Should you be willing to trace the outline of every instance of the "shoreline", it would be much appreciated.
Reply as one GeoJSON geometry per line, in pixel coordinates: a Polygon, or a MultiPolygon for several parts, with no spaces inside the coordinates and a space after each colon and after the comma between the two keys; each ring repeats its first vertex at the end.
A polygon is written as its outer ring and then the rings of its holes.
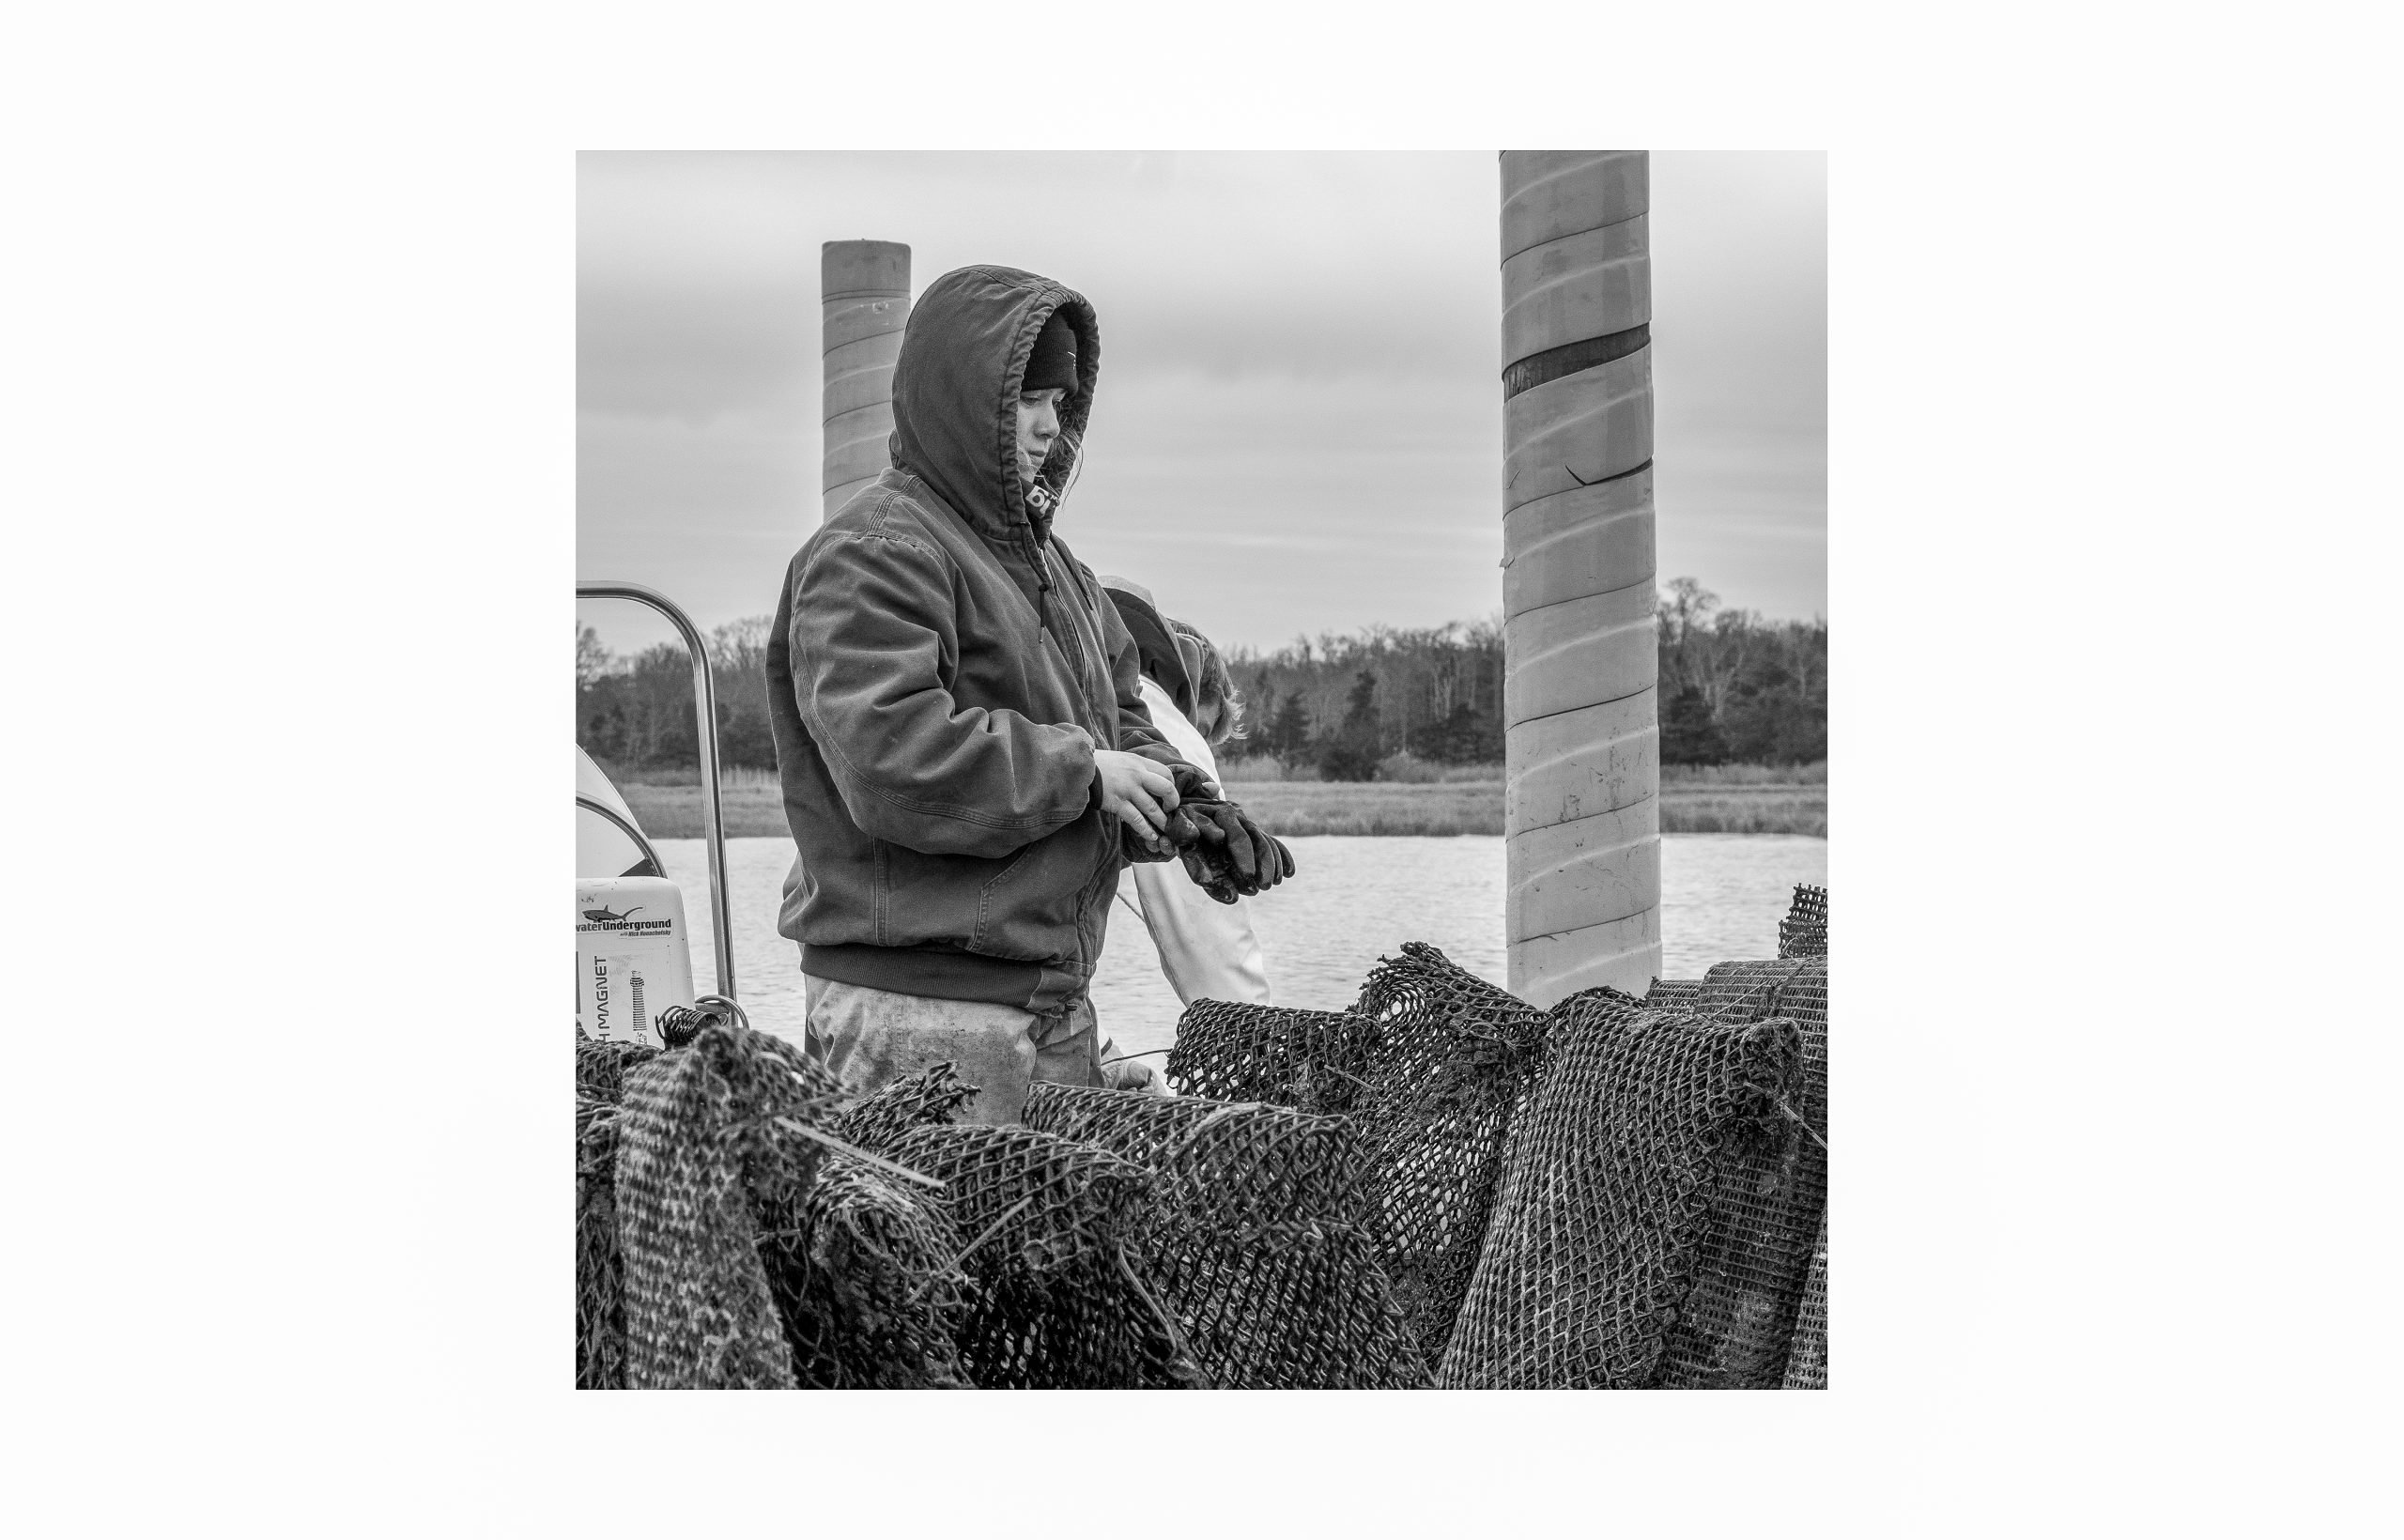
{"type": "MultiPolygon", "coordinates": [[[[1277,836],[1501,836],[1503,832],[1503,787],[1501,781],[1441,783],[1231,782],[1226,790],[1262,826],[1277,836]]],[[[1673,783],[1661,788],[1661,833],[1785,834],[1827,837],[1826,784],[1739,784],[1673,783]]],[[[645,833],[655,839],[700,838],[702,830],[699,786],[629,784],[619,788],[645,833]]],[[[729,838],[789,835],[779,791],[769,784],[724,787],[721,806],[729,838]]]]}

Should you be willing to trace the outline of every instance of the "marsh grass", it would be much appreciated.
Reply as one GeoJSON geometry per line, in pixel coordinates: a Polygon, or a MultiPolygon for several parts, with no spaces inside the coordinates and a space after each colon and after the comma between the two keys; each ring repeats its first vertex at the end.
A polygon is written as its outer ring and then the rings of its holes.
{"type": "Polygon", "coordinates": [[[1742,763],[1713,765],[1674,764],[1662,766],[1662,779],[1666,785],[1727,786],[1826,786],[1827,778],[1826,762],[1819,761],[1805,764],[1763,764],[1742,763]]]}
{"type": "MultiPolygon", "coordinates": [[[[1501,835],[1503,831],[1503,785],[1498,774],[1485,780],[1433,783],[1239,781],[1230,774],[1227,783],[1234,797],[1271,832],[1282,836],[1419,836],[1501,835]]],[[[1668,833],[1798,834],[1826,837],[1826,785],[1756,782],[1689,783],[1672,778],[1663,786],[1659,826],[1668,833]]],[[[637,821],[652,838],[699,838],[702,833],[698,779],[686,785],[620,784],[637,821]]],[[[729,837],[784,836],[790,833],[777,782],[770,776],[747,783],[731,782],[721,794],[729,837]]]]}

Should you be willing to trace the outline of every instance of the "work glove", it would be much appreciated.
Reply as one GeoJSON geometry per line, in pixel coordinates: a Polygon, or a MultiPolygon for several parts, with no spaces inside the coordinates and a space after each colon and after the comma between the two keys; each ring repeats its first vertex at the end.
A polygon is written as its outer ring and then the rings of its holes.
{"type": "Polygon", "coordinates": [[[1232,904],[1238,897],[1254,895],[1283,881],[1297,870],[1289,850],[1256,824],[1234,802],[1204,801],[1192,806],[1200,837],[1194,846],[1179,853],[1190,877],[1217,901],[1232,904]]]}

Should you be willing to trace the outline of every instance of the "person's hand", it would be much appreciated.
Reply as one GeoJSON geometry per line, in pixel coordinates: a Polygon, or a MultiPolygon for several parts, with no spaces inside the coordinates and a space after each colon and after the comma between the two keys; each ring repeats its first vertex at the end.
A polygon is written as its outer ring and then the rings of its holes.
{"type": "Polygon", "coordinates": [[[1155,1095],[1167,1095],[1167,1086],[1158,1068],[1147,1060],[1128,1060],[1103,1067],[1109,1082],[1109,1088],[1155,1095]]]}
{"type": "MultiPolygon", "coordinates": [[[[1125,1058],[1102,1064],[1106,1088],[1166,1096],[1168,1089],[1164,1078],[1156,1064],[1149,1058],[1125,1058]]],[[[1105,1057],[1113,1050],[1106,1045],[1105,1057]]]]}
{"type": "Polygon", "coordinates": [[[1102,788],[1102,808],[1106,816],[1117,818],[1125,824],[1134,843],[1162,859],[1167,853],[1160,834],[1179,799],[1174,781],[1164,768],[1145,757],[1120,751],[1097,749],[1094,755],[1097,776],[1102,788]]]}

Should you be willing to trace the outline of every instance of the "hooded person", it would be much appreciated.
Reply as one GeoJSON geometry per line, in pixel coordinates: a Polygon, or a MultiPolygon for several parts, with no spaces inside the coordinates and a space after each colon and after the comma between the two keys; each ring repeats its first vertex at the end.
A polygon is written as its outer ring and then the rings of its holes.
{"type": "Polygon", "coordinates": [[[892,466],[807,540],[790,564],[767,651],[769,701],[787,818],[797,846],[778,928],[801,945],[810,1051],[856,1090],[945,1059],[982,1090],[964,1116],[988,1123],[1015,1122],[1032,1082],[1131,1086],[1155,1078],[1143,1067],[1104,1070],[1089,989],[1127,842],[1166,855],[1159,832],[1178,803],[1177,776],[1201,795],[1209,778],[1182,762],[1144,711],[1135,644],[1094,576],[1059,539],[1053,520],[1073,472],[1098,376],[1098,333],[1091,305],[1058,283],[1013,269],[977,266],[947,273],[928,287],[909,316],[893,381],[892,466]]]}
{"type": "MultiPolygon", "coordinates": [[[[1147,926],[1165,978],[1186,1007],[1203,998],[1265,1005],[1273,1003],[1264,960],[1244,899],[1221,903],[1170,865],[1132,864],[1122,876],[1117,898],[1147,926]]],[[[1141,693],[1149,718],[1182,758],[1215,781],[1218,776],[1213,750],[1235,736],[1241,724],[1241,703],[1216,649],[1196,629],[1162,615],[1149,590],[1124,578],[1105,575],[1101,581],[1137,645],[1141,693]]]]}

